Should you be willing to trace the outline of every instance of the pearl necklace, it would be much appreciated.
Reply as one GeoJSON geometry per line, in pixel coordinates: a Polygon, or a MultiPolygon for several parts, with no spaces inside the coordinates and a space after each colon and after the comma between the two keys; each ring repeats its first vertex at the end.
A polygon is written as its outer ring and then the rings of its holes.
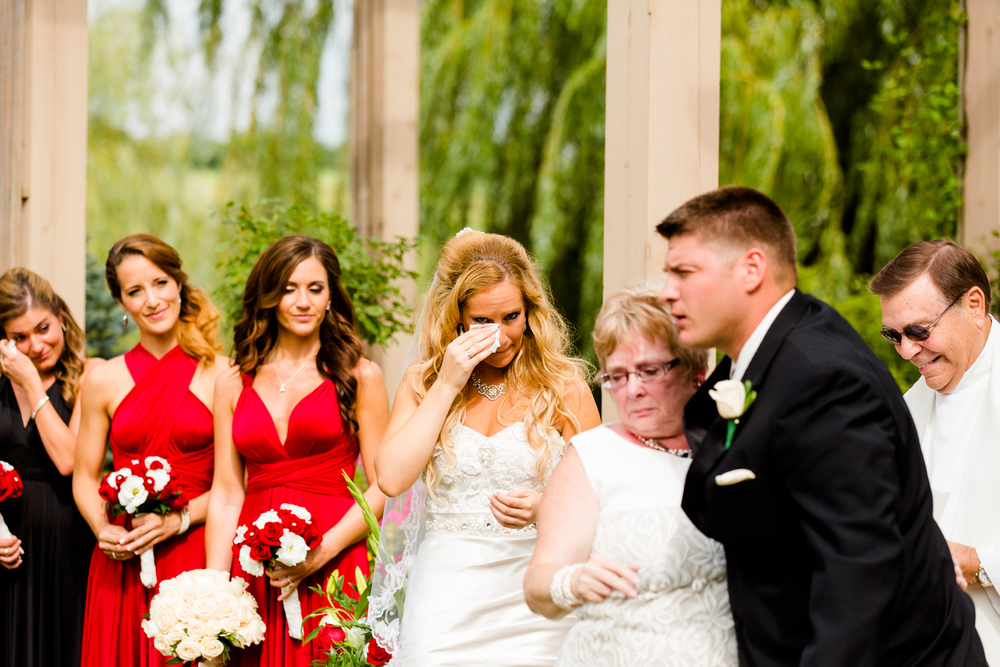
{"type": "Polygon", "coordinates": [[[287,381],[282,381],[277,371],[277,363],[275,363],[275,375],[279,382],[279,392],[285,392],[285,386],[293,380],[308,364],[315,357],[310,357],[297,369],[287,381]]]}
{"type": "Polygon", "coordinates": [[[471,376],[473,386],[477,389],[478,393],[491,401],[495,401],[501,396],[505,394],[505,383],[501,382],[500,384],[490,385],[483,383],[478,377],[474,371],[471,376]]]}
{"type": "Polygon", "coordinates": [[[663,447],[653,439],[647,438],[631,433],[630,434],[634,437],[652,449],[667,453],[683,458],[691,458],[692,454],[691,449],[676,449],[663,447]]]}

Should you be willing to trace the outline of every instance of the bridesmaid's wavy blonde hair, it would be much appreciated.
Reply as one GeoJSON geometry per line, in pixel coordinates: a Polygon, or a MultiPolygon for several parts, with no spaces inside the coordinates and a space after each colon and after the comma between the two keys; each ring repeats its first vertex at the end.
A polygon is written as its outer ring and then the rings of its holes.
{"type": "MultiPolygon", "coordinates": [[[[419,359],[410,372],[411,386],[418,400],[422,400],[438,376],[447,346],[455,339],[462,309],[471,297],[505,282],[512,284],[520,290],[524,302],[527,327],[518,354],[504,370],[508,391],[501,400],[499,414],[504,414],[512,396],[524,396],[527,400],[523,421],[529,443],[535,451],[535,466],[540,478],[544,478],[552,453],[547,434],[553,430],[561,432],[566,421],[579,429],[579,422],[565,402],[572,386],[587,374],[584,362],[571,356],[567,323],[553,307],[547,288],[538,277],[537,267],[519,243],[505,236],[469,230],[455,237],[444,246],[430,290],[426,295],[422,321],[418,323],[420,344],[419,359]]],[[[456,398],[445,420],[435,451],[444,453],[450,467],[456,462],[449,436],[455,426],[464,420],[470,390],[468,385],[456,398]]],[[[425,479],[431,493],[440,476],[429,462],[425,470],[425,479]]]]}

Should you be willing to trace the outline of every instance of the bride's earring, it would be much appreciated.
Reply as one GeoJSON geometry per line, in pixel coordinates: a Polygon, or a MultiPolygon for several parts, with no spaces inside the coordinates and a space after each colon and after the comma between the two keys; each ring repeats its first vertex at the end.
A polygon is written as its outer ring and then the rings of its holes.
{"type": "Polygon", "coordinates": [[[128,322],[128,318],[127,313],[123,315],[122,322],[123,328],[127,328],[128,322]]]}

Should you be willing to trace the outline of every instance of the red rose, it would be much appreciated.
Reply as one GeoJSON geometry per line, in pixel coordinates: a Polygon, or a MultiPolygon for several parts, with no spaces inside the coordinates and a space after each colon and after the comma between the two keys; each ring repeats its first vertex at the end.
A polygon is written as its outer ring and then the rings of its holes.
{"type": "Polygon", "coordinates": [[[116,471],[109,473],[108,477],[110,480],[110,484],[116,489],[120,488],[121,485],[130,475],[121,472],[116,471]]]}
{"type": "Polygon", "coordinates": [[[250,545],[250,558],[256,561],[263,562],[269,560],[272,552],[271,547],[259,541],[255,541],[250,545]]]}
{"type": "Polygon", "coordinates": [[[384,665],[391,659],[392,655],[380,646],[378,644],[375,638],[372,638],[368,644],[367,658],[366,659],[367,663],[373,665],[384,665]]]}
{"type": "Polygon", "coordinates": [[[312,549],[321,541],[321,535],[317,526],[315,523],[310,523],[305,526],[304,532],[301,535],[309,548],[312,549]]]}
{"type": "Polygon", "coordinates": [[[258,541],[258,532],[254,526],[250,524],[244,536],[244,540],[246,544],[250,545],[258,541]]]}
{"type": "Polygon", "coordinates": [[[156,482],[154,479],[148,476],[143,476],[143,484],[145,489],[150,496],[154,497],[158,494],[155,490],[156,482]]]}
{"type": "Polygon", "coordinates": [[[189,502],[185,494],[182,491],[180,494],[169,497],[165,500],[170,510],[179,512],[183,509],[188,506],[189,502]]]}
{"type": "Polygon", "coordinates": [[[0,501],[10,498],[17,498],[22,494],[23,486],[20,478],[14,469],[6,471],[0,468],[0,501]]]}
{"type": "Polygon", "coordinates": [[[280,539],[284,532],[284,527],[281,523],[275,522],[269,522],[260,529],[259,536],[259,541],[270,546],[280,546],[280,539]]]}
{"type": "Polygon", "coordinates": [[[320,627],[319,632],[316,638],[323,650],[329,651],[337,648],[337,645],[344,641],[346,637],[344,630],[340,627],[332,625],[324,625],[320,627]]]}
{"type": "Polygon", "coordinates": [[[118,503],[118,491],[111,486],[108,480],[108,476],[105,476],[99,489],[99,496],[109,503],[118,503]]]}
{"type": "Polygon", "coordinates": [[[149,471],[165,468],[165,462],[156,458],[152,459],[146,469],[149,471]]]}

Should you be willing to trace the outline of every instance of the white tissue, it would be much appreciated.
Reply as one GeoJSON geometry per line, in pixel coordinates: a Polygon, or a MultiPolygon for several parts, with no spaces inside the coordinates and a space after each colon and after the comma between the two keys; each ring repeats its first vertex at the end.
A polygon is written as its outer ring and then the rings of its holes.
{"type": "Polygon", "coordinates": [[[497,323],[478,323],[470,325],[469,330],[471,331],[478,328],[492,329],[494,333],[493,344],[490,351],[494,353],[498,350],[501,344],[500,341],[500,330],[499,332],[500,325],[497,323]]]}

